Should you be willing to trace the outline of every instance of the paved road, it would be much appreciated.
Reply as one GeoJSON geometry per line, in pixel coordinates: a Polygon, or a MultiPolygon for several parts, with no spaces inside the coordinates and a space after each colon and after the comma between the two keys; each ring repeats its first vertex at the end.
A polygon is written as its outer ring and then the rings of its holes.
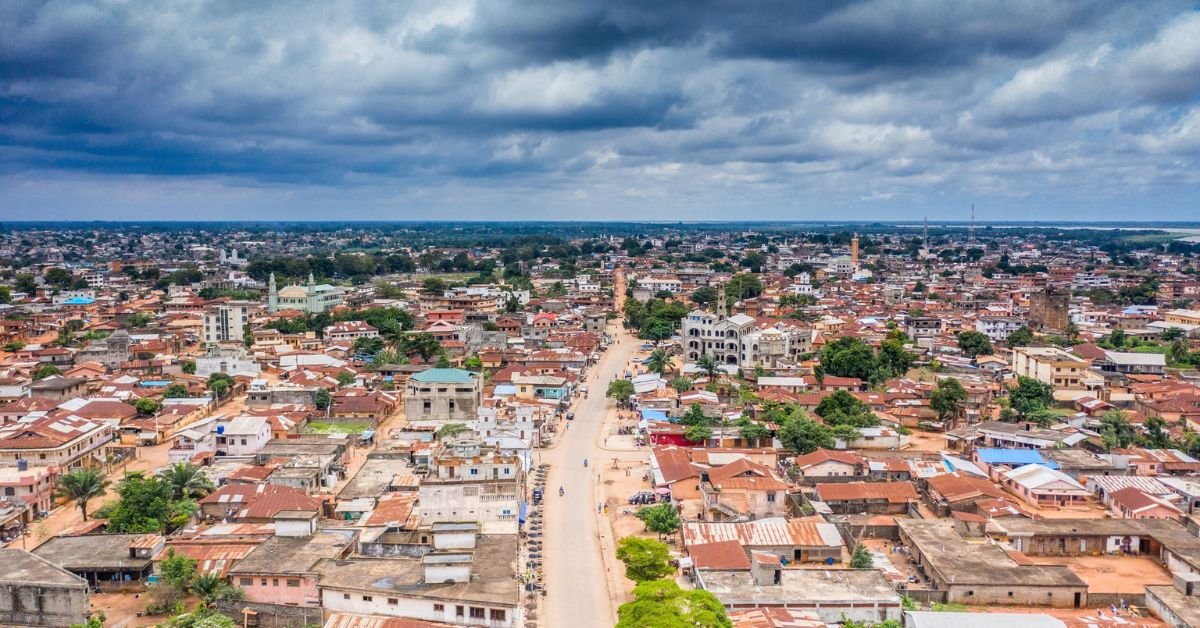
{"type": "MultiPolygon", "coordinates": [[[[603,497],[596,493],[596,467],[590,465],[611,459],[612,455],[599,448],[606,419],[615,403],[602,395],[615,374],[621,373],[637,345],[628,335],[611,325],[609,331],[622,341],[610,347],[588,376],[590,396],[575,405],[576,418],[554,449],[541,452],[542,460],[551,464],[547,485],[545,570],[548,593],[545,602],[542,625],[573,628],[610,627],[616,623],[614,597],[624,593],[611,591],[602,550],[599,535],[597,508],[603,497]],[[557,493],[561,485],[567,494],[560,498],[557,493]],[[589,468],[582,467],[584,458],[589,459],[589,468]]],[[[609,549],[613,545],[610,539],[605,544],[609,549]]]]}

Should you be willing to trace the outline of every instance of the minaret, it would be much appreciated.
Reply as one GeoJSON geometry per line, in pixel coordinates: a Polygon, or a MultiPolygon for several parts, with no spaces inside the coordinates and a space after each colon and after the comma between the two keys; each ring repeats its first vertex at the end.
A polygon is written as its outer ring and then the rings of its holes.
{"type": "Polygon", "coordinates": [[[306,304],[308,313],[318,313],[314,274],[310,271],[306,292],[306,304]]]}
{"type": "Polygon", "coordinates": [[[851,242],[851,257],[852,267],[856,272],[859,268],[859,236],[854,232],[851,242]]]}
{"type": "Polygon", "coordinates": [[[278,307],[278,298],[275,274],[273,272],[269,274],[268,291],[268,310],[273,313],[277,311],[278,307]]]}

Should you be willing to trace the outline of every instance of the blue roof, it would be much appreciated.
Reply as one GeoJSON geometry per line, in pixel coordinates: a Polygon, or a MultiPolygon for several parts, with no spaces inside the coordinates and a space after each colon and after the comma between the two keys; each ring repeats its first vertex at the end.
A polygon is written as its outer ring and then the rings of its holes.
{"type": "Polygon", "coordinates": [[[668,417],[665,411],[653,409],[640,409],[642,419],[658,421],[667,421],[668,417]]]}
{"type": "Polygon", "coordinates": [[[1056,470],[1059,466],[1052,461],[1047,461],[1038,450],[1028,449],[984,448],[976,449],[979,459],[990,465],[1014,465],[1018,466],[1030,464],[1040,464],[1056,470]]]}
{"type": "Polygon", "coordinates": [[[446,368],[434,368],[412,375],[410,379],[420,382],[443,383],[471,383],[475,382],[473,373],[462,369],[446,368]]]}
{"type": "Polygon", "coordinates": [[[86,297],[73,297],[62,302],[67,305],[89,305],[94,303],[95,299],[90,298],[86,297]]]}

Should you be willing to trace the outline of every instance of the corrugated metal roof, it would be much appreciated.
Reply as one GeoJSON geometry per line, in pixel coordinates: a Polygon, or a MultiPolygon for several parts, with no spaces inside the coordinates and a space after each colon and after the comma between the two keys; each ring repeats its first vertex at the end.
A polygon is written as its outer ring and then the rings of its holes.
{"type": "Polygon", "coordinates": [[[720,542],[735,541],[745,546],[839,546],[843,543],[834,524],[805,521],[787,520],[783,518],[767,518],[750,522],[725,523],[721,522],[714,523],[692,522],[685,524],[683,531],[685,543],[689,545],[696,545],[720,542]]]}

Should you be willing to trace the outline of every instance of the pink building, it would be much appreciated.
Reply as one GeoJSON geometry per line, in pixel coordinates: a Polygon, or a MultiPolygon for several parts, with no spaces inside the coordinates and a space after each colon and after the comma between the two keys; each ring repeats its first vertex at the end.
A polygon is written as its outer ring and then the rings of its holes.
{"type": "Polygon", "coordinates": [[[311,607],[320,607],[320,592],[318,588],[318,573],[312,568],[323,558],[342,559],[351,553],[356,535],[351,531],[311,531],[315,528],[316,512],[284,511],[276,517],[276,535],[260,545],[228,572],[231,582],[245,591],[245,599],[252,602],[311,607]]]}
{"type": "Polygon", "coordinates": [[[1183,513],[1178,507],[1160,498],[1148,494],[1134,487],[1128,487],[1110,494],[1110,508],[1123,518],[1132,519],[1175,519],[1181,517],[1183,513]]]}

